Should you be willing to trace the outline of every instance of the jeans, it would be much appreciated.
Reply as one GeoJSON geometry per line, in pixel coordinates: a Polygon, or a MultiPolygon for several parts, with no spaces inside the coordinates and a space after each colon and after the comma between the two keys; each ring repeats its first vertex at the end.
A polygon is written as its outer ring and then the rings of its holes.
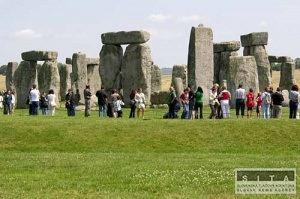
{"type": "Polygon", "coordinates": [[[136,108],[135,104],[132,104],[130,108],[131,108],[130,111],[129,119],[130,118],[135,118],[135,112],[136,108]]]}
{"type": "Polygon", "coordinates": [[[107,104],[101,105],[99,103],[99,117],[106,117],[107,115],[107,104]]]}
{"type": "Polygon", "coordinates": [[[262,107],[262,117],[266,119],[270,118],[270,112],[269,114],[270,110],[269,112],[270,106],[270,104],[264,104],[263,102],[262,107]]]}
{"type": "Polygon", "coordinates": [[[298,103],[290,100],[289,103],[290,112],[289,117],[291,119],[295,119],[297,114],[298,103]]]}
{"type": "Polygon", "coordinates": [[[183,104],[183,112],[184,118],[181,119],[189,119],[189,104],[183,104]]]}
{"type": "Polygon", "coordinates": [[[47,115],[48,113],[47,114],[48,110],[47,108],[42,108],[42,115],[47,115]]]}
{"type": "Polygon", "coordinates": [[[189,110],[188,119],[190,119],[192,114],[192,110],[194,110],[195,102],[191,100],[189,102],[189,110]]]}
{"type": "Polygon", "coordinates": [[[32,115],[38,115],[39,105],[39,101],[32,101],[32,115]]]}
{"type": "Polygon", "coordinates": [[[74,104],[70,104],[68,108],[67,107],[67,112],[68,116],[75,116],[75,105],[74,104]]]}

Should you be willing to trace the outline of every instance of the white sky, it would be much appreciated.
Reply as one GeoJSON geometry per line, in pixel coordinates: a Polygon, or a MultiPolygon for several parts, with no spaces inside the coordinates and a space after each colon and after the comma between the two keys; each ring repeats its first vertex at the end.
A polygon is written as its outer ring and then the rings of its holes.
{"type": "Polygon", "coordinates": [[[74,52],[81,52],[86,53],[88,57],[98,57],[101,49],[101,34],[106,32],[127,30],[148,30],[152,36],[148,42],[151,48],[151,53],[154,63],[160,67],[171,67],[176,64],[187,64],[187,59],[189,38],[191,27],[202,23],[207,27],[212,28],[214,35],[214,42],[240,40],[240,35],[247,34],[252,32],[269,31],[269,43],[266,47],[269,55],[290,56],[295,59],[300,56],[300,0],[274,0],[270,1],[262,0],[231,0],[225,1],[205,0],[111,0],[12,0],[0,0],[0,66],[12,61],[21,62],[21,52],[33,50],[52,50],[58,52],[58,61],[65,63],[65,57],[71,57],[74,52]]]}

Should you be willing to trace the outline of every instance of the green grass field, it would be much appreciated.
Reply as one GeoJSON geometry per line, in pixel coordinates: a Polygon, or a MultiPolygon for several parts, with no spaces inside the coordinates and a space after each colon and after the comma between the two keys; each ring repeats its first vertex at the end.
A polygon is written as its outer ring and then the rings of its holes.
{"type": "MultiPolygon", "coordinates": [[[[67,117],[64,109],[57,111],[57,115],[53,117],[41,116],[28,116],[28,109],[18,109],[13,116],[0,115],[1,132],[0,137],[0,198],[299,198],[299,194],[295,195],[234,195],[234,169],[239,168],[296,168],[299,172],[300,156],[299,120],[287,120],[287,109],[285,109],[284,118],[277,120],[248,119],[210,120],[183,120],[177,119],[171,120],[161,119],[163,114],[168,110],[162,109],[147,109],[145,120],[131,119],[127,118],[130,110],[124,109],[124,118],[115,119],[111,118],[99,118],[94,110],[91,117],[85,118],[82,112],[77,112],[75,117],[67,117]]],[[[206,106],[203,117],[207,118],[209,111],[206,106]]],[[[297,187],[299,191],[299,182],[297,187]]]]}

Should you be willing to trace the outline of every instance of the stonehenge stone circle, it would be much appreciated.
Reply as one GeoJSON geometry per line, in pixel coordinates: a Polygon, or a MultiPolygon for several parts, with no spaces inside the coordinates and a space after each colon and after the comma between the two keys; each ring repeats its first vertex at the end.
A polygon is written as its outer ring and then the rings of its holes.
{"type": "Polygon", "coordinates": [[[151,68],[151,92],[154,93],[152,92],[157,92],[161,91],[161,75],[162,77],[161,69],[156,65],[152,65],[151,68]]]}
{"type": "Polygon", "coordinates": [[[90,83],[91,89],[93,92],[94,95],[98,89],[99,90],[101,87],[101,78],[99,72],[99,58],[96,59],[98,60],[97,63],[95,58],[87,58],[87,81],[89,85],[90,83]],[[95,61],[90,61],[93,60],[95,61]]]}
{"type": "Polygon", "coordinates": [[[296,82],[294,78],[295,64],[294,62],[283,62],[281,66],[280,79],[279,87],[283,90],[286,89],[286,90],[290,90],[292,86],[292,85],[296,84],[296,82]]]}
{"type": "Polygon", "coordinates": [[[240,49],[241,45],[240,41],[228,41],[230,42],[226,42],[214,43],[213,46],[214,53],[220,53],[226,51],[238,51],[240,49]]]}
{"type": "Polygon", "coordinates": [[[259,46],[263,46],[268,44],[268,32],[254,32],[249,34],[243,35],[242,34],[241,39],[242,47],[259,46]]]}
{"type": "Polygon", "coordinates": [[[181,78],[175,78],[174,81],[174,87],[177,97],[179,97],[183,92],[185,88],[184,87],[183,82],[181,78]]]}
{"type": "Polygon", "coordinates": [[[71,82],[72,88],[79,89],[80,95],[82,96],[81,98],[81,102],[84,102],[83,93],[84,89],[85,89],[88,82],[87,81],[87,69],[86,54],[82,53],[78,52],[80,53],[74,53],[72,57],[72,78],[73,82],[71,82]]]}
{"type": "Polygon", "coordinates": [[[151,97],[151,104],[157,104],[155,105],[164,104],[168,104],[169,91],[161,91],[159,92],[152,92],[151,97]]]}
{"type": "Polygon", "coordinates": [[[140,31],[128,31],[112,32],[104,33],[101,35],[101,39],[103,44],[115,45],[130,44],[135,44],[146,43],[150,38],[150,34],[147,32],[142,30],[140,31]]]}
{"type": "MultiPolygon", "coordinates": [[[[68,89],[72,88],[71,84],[72,80],[71,81],[72,69],[72,65],[70,64],[66,64],[58,63],[58,68],[60,79],[60,99],[64,101],[65,99],[66,94],[68,90],[68,89]]],[[[75,92],[74,88],[73,91],[75,92]]]]}
{"type": "MultiPolygon", "coordinates": [[[[211,28],[204,27],[201,25],[197,27],[192,27],[190,35],[188,55],[188,66],[187,64],[188,72],[188,85],[189,83],[194,91],[198,86],[201,86],[204,92],[204,93],[208,93],[211,88],[213,84],[214,78],[214,65],[213,42],[213,33],[211,28]]],[[[208,105],[209,100],[209,96],[204,94],[203,103],[208,105]]]]}

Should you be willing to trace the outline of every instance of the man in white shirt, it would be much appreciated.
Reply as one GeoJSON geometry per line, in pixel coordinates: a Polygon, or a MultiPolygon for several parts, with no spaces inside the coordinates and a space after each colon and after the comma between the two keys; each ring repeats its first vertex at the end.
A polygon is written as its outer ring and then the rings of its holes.
{"type": "Polygon", "coordinates": [[[32,115],[38,115],[39,105],[40,93],[38,89],[37,88],[36,84],[33,84],[33,85],[32,89],[33,88],[30,92],[30,100],[32,104],[32,115]]]}
{"type": "Polygon", "coordinates": [[[245,104],[245,100],[246,94],[245,89],[242,88],[242,84],[239,84],[239,86],[237,90],[235,91],[236,107],[236,117],[239,118],[239,109],[241,109],[241,115],[243,119],[244,116],[245,104]]]}

